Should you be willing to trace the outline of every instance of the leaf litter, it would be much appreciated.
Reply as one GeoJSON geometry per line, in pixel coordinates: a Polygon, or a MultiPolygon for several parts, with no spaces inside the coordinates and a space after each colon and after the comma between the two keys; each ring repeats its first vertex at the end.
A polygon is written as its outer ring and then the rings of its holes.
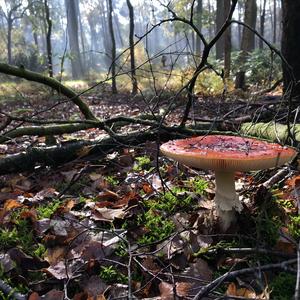
{"type": "MultiPolygon", "coordinates": [[[[124,149],[109,155],[103,161],[80,159],[55,169],[37,169],[33,173],[15,174],[2,176],[0,188],[0,213],[1,233],[0,260],[1,278],[21,293],[28,295],[28,299],[112,299],[116,298],[151,299],[190,299],[213,280],[229,270],[249,267],[268,262],[271,258],[253,252],[233,251],[238,248],[262,249],[282,253],[290,257],[295,257],[300,220],[292,228],[290,216],[295,217],[298,211],[299,178],[297,174],[282,186],[279,193],[270,196],[266,191],[254,191],[250,188],[257,183],[251,174],[238,175],[238,184],[244,206],[244,213],[240,215],[238,224],[231,227],[225,235],[220,232],[218,220],[214,212],[214,187],[212,175],[175,164],[163,157],[159,157],[160,173],[156,168],[157,148],[155,143],[147,143],[143,147],[124,149]],[[278,210],[269,215],[260,213],[270,210],[263,199],[275,199],[278,210]],[[149,157],[150,162],[142,165],[143,157],[149,157]],[[207,182],[205,186],[199,187],[196,182],[207,182]]],[[[211,298],[217,298],[222,294],[250,299],[271,299],[272,292],[271,283],[272,275],[266,272],[253,276],[241,275],[234,279],[222,282],[219,289],[210,291],[211,298]],[[254,278],[259,284],[252,283],[254,278]]],[[[90,130],[85,133],[90,140],[100,135],[99,130],[90,130]]],[[[1,146],[0,155],[6,154],[13,149],[1,146]]],[[[275,256],[271,259],[277,263],[280,259],[275,256]]],[[[104,111],[116,111],[114,107],[104,111]]],[[[15,146],[21,150],[24,144],[15,146]]],[[[124,113],[124,106],[118,113],[124,113]]],[[[43,143],[43,138],[36,142],[43,143]]],[[[77,137],[82,137],[82,131],[77,137]]]]}

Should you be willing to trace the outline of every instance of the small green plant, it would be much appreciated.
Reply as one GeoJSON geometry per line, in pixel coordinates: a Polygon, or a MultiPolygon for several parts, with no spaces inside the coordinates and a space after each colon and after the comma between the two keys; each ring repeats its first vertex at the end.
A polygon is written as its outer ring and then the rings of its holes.
{"type": "Polygon", "coordinates": [[[119,180],[114,176],[106,176],[105,178],[108,183],[112,186],[115,186],[119,184],[119,180]]]}
{"type": "Polygon", "coordinates": [[[105,282],[109,284],[116,283],[122,283],[124,284],[128,282],[128,278],[114,267],[115,266],[101,266],[101,269],[99,274],[100,278],[104,280],[105,282]]]}
{"type": "Polygon", "coordinates": [[[290,222],[288,226],[289,231],[295,239],[299,239],[300,237],[300,216],[291,216],[290,218],[290,222]]]}
{"type": "Polygon", "coordinates": [[[41,205],[36,209],[38,214],[39,218],[43,219],[44,218],[50,218],[52,215],[58,208],[61,204],[61,201],[59,200],[55,200],[46,204],[41,205]]]}
{"type": "Polygon", "coordinates": [[[13,228],[12,230],[4,228],[5,229],[0,229],[0,249],[5,249],[9,248],[14,247],[17,245],[18,237],[18,233],[16,228],[13,228]]]}
{"type": "Polygon", "coordinates": [[[135,157],[135,162],[133,168],[134,171],[141,171],[149,168],[151,163],[151,161],[150,157],[146,156],[141,156],[139,157],[135,157]]]}
{"type": "Polygon", "coordinates": [[[26,253],[32,254],[38,247],[35,241],[32,226],[28,220],[20,219],[15,219],[14,221],[15,225],[11,228],[0,228],[0,250],[5,250],[9,248],[15,247],[19,247],[26,253]]]}
{"type": "Polygon", "coordinates": [[[295,289],[296,280],[296,276],[288,273],[282,273],[284,272],[280,273],[272,280],[270,284],[271,294],[271,298],[275,300],[288,300],[293,299],[293,297],[295,289]]]}
{"type": "MultiPolygon", "coordinates": [[[[182,187],[174,187],[163,195],[161,197],[149,200],[145,203],[146,207],[162,211],[166,213],[171,214],[181,209],[185,209],[190,210],[196,202],[190,193],[188,193],[187,189],[182,187]]],[[[206,183],[196,181],[194,188],[197,194],[202,194],[207,185],[206,183]]],[[[194,182],[188,184],[194,184],[194,182]]]]}
{"type": "Polygon", "coordinates": [[[208,187],[208,182],[203,179],[204,178],[199,177],[195,177],[190,180],[189,184],[193,191],[197,194],[202,195],[207,187],[208,187]]]}
{"type": "Polygon", "coordinates": [[[162,216],[159,212],[152,209],[149,210],[143,214],[138,216],[138,225],[143,225],[147,231],[142,237],[138,239],[138,243],[141,244],[146,244],[158,241],[163,239],[169,236],[174,231],[175,227],[174,223],[170,220],[169,220],[162,216]]]}
{"type": "Polygon", "coordinates": [[[263,213],[256,218],[256,227],[257,237],[259,241],[265,245],[270,246],[274,246],[279,237],[279,228],[280,228],[282,224],[278,217],[274,216],[275,217],[271,217],[263,213]]]}
{"type": "Polygon", "coordinates": [[[36,250],[33,251],[35,252],[33,252],[35,256],[42,258],[43,258],[43,257],[46,252],[47,251],[45,246],[44,245],[39,243],[37,246],[36,250]]]}

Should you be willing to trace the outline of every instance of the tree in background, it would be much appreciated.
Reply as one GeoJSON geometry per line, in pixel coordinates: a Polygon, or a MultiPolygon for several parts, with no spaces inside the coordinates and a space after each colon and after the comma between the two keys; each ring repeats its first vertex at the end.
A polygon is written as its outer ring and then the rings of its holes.
{"type": "Polygon", "coordinates": [[[77,9],[76,0],[65,0],[65,4],[67,15],[67,30],[69,39],[69,43],[71,58],[72,78],[74,79],[78,79],[83,77],[84,73],[84,71],[81,58],[79,46],[79,39],[78,20],[78,16],[79,12],[77,9]]]}
{"type": "MultiPolygon", "coordinates": [[[[231,64],[231,30],[232,30],[231,26],[225,31],[224,36],[224,77],[227,78],[228,78],[230,74],[231,64]]],[[[225,20],[228,15],[230,10],[231,1],[229,0],[224,0],[224,12],[225,20]]]]}
{"type": "Polygon", "coordinates": [[[282,0],[282,45],[281,43],[283,57],[285,57],[291,68],[291,69],[285,64],[283,62],[283,71],[284,87],[285,91],[289,91],[292,86],[292,84],[295,85],[292,91],[292,96],[300,98],[300,60],[299,56],[300,50],[300,36],[299,32],[300,16],[300,1],[290,0],[282,0]]]}
{"type": "Polygon", "coordinates": [[[138,89],[136,75],[135,66],[135,62],[134,43],[134,10],[130,0],[127,0],[127,4],[129,12],[129,37],[130,57],[131,74],[132,88],[132,94],[134,95],[137,93],[138,89]]]}
{"type": "Polygon", "coordinates": [[[20,0],[5,0],[4,3],[4,7],[0,6],[0,15],[6,20],[7,26],[7,36],[6,34],[7,42],[7,55],[8,63],[11,64],[13,63],[12,52],[12,32],[14,23],[17,19],[21,19],[23,16],[28,7],[28,6],[24,8],[22,5],[22,1],[20,0]]]}
{"type": "MultiPolygon", "coordinates": [[[[202,31],[202,21],[203,13],[202,15],[203,5],[203,1],[201,0],[197,0],[196,13],[196,23],[197,27],[200,32],[202,31]]],[[[201,43],[202,43],[200,38],[199,35],[196,35],[196,55],[200,57],[201,53],[201,43]]]]}
{"type": "MultiPolygon", "coordinates": [[[[261,2],[260,9],[260,31],[259,31],[261,36],[264,36],[265,30],[265,24],[266,8],[266,4],[267,0],[263,0],[263,2],[261,2]]],[[[259,39],[259,49],[263,49],[263,40],[261,39],[259,39]]]]}
{"type": "Polygon", "coordinates": [[[113,23],[113,9],[112,0],[108,0],[108,19],[109,29],[111,41],[111,50],[110,54],[111,58],[111,64],[112,84],[112,93],[116,94],[117,93],[116,80],[116,45],[114,32],[113,23]]]}
{"type": "Polygon", "coordinates": [[[49,76],[52,77],[53,77],[53,71],[52,52],[51,38],[52,28],[52,21],[50,17],[50,11],[48,3],[48,0],[44,0],[45,17],[46,25],[46,38],[47,56],[48,68],[49,76]]]}
{"type": "MultiPolygon", "coordinates": [[[[247,28],[243,26],[243,31],[241,45],[241,51],[238,60],[241,67],[240,71],[236,75],[235,88],[245,89],[245,65],[249,52],[253,51],[255,47],[255,36],[253,32],[247,28]]],[[[245,4],[245,11],[244,22],[252,28],[255,29],[256,25],[257,11],[257,7],[256,0],[247,0],[245,4]]]]}
{"type": "MultiPolygon", "coordinates": [[[[216,21],[216,33],[218,32],[224,23],[226,17],[225,15],[224,4],[224,0],[222,1],[217,1],[216,18],[215,23],[216,21]]],[[[224,57],[224,35],[222,35],[219,39],[216,44],[216,59],[223,59],[224,57]]]]}

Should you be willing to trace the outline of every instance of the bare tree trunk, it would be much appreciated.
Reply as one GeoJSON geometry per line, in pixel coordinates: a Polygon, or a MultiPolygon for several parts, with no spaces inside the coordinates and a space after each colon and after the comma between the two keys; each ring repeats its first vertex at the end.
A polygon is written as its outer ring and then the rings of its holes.
{"type": "Polygon", "coordinates": [[[12,20],[8,19],[7,22],[8,27],[7,32],[7,50],[8,60],[8,64],[12,64],[12,20]]]}
{"type": "Polygon", "coordinates": [[[73,79],[77,79],[81,78],[84,74],[83,73],[82,61],[81,60],[79,45],[78,32],[78,15],[77,13],[75,0],[65,0],[65,4],[67,13],[68,31],[69,42],[71,55],[72,56],[71,60],[72,74],[73,79]]]}
{"type": "MultiPolygon", "coordinates": [[[[219,31],[223,24],[225,19],[224,14],[224,0],[220,1],[217,1],[216,20],[216,32],[215,34],[219,31]]],[[[222,35],[219,39],[216,44],[216,59],[222,59],[224,56],[224,35],[222,35]]]]}
{"type": "Polygon", "coordinates": [[[46,20],[47,25],[46,32],[46,42],[47,52],[48,68],[49,76],[52,77],[53,77],[53,72],[52,53],[51,39],[52,25],[52,21],[50,18],[50,14],[48,2],[47,0],[44,0],[44,5],[46,20]]]}
{"type": "MultiPolygon", "coordinates": [[[[243,9],[241,2],[238,2],[238,20],[241,21],[242,21],[242,7],[243,9]]],[[[242,27],[240,26],[238,26],[238,44],[240,48],[242,37],[242,27]]]]}
{"type": "MultiPolygon", "coordinates": [[[[196,13],[196,24],[199,31],[201,32],[202,28],[202,18],[203,2],[202,0],[198,0],[197,2],[196,13]]],[[[196,37],[196,54],[199,58],[201,54],[201,43],[202,43],[200,38],[197,34],[196,37]]]]}
{"type": "Polygon", "coordinates": [[[133,7],[130,1],[131,0],[127,0],[127,4],[129,12],[130,27],[129,30],[129,40],[130,52],[131,72],[132,90],[132,94],[135,95],[137,93],[138,89],[137,81],[136,79],[135,62],[134,43],[134,12],[133,7]]]}
{"type": "MultiPolygon", "coordinates": [[[[266,10],[265,12],[266,6],[266,0],[263,0],[263,2],[260,8],[261,8],[260,19],[260,35],[263,36],[264,36],[265,26],[265,16],[266,10]]],[[[259,49],[263,49],[263,43],[262,39],[259,39],[259,49]]]]}
{"type": "Polygon", "coordinates": [[[111,42],[111,63],[112,83],[112,93],[116,94],[117,93],[116,80],[116,46],[114,32],[112,16],[113,12],[112,0],[108,0],[108,19],[109,27],[111,42]]]}
{"type": "MultiPolygon", "coordinates": [[[[209,39],[210,41],[213,37],[213,32],[214,28],[210,25],[209,24],[208,31],[209,39]]],[[[211,16],[213,12],[213,8],[211,4],[210,0],[208,0],[208,12],[209,16],[211,16]]]]}
{"type": "Polygon", "coordinates": [[[276,1],[278,0],[273,0],[273,16],[274,14],[273,19],[273,43],[275,46],[277,39],[277,5],[276,1]]]}
{"type": "MultiPolygon", "coordinates": [[[[227,78],[228,78],[230,74],[231,62],[231,26],[225,31],[224,36],[224,77],[227,78]]],[[[224,14],[225,16],[224,21],[228,15],[230,10],[231,2],[230,0],[224,0],[224,14]]]]}
{"type": "MultiPolygon", "coordinates": [[[[255,38],[254,33],[245,27],[243,29],[243,33],[241,45],[241,53],[238,60],[239,60],[239,64],[241,67],[240,71],[237,73],[235,83],[235,88],[239,88],[244,89],[245,87],[245,70],[244,66],[246,62],[249,52],[253,51],[255,47],[255,38]]],[[[254,29],[255,29],[257,13],[257,9],[256,0],[247,0],[245,6],[245,15],[244,22],[248,25],[254,29]]]]}
{"type": "Polygon", "coordinates": [[[76,7],[78,18],[79,30],[80,34],[80,38],[82,53],[82,64],[83,72],[85,75],[87,70],[86,67],[86,58],[85,43],[85,39],[84,30],[83,28],[81,14],[79,6],[79,1],[76,2],[76,7]]]}
{"type": "Polygon", "coordinates": [[[101,29],[102,29],[104,51],[105,50],[104,62],[107,68],[110,68],[111,64],[111,55],[110,57],[111,49],[111,39],[109,35],[109,31],[108,24],[109,23],[108,18],[108,5],[107,1],[103,2],[102,0],[99,0],[100,12],[101,29]]]}

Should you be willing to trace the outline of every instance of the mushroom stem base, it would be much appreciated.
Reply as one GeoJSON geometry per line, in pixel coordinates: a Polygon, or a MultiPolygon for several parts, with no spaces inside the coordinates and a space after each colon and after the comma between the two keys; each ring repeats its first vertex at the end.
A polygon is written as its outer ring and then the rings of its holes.
{"type": "Polygon", "coordinates": [[[239,200],[239,197],[235,190],[235,183],[234,172],[215,171],[215,175],[216,181],[215,201],[217,213],[220,219],[221,223],[221,227],[225,232],[229,227],[236,219],[235,212],[241,210],[242,206],[239,200]]]}

